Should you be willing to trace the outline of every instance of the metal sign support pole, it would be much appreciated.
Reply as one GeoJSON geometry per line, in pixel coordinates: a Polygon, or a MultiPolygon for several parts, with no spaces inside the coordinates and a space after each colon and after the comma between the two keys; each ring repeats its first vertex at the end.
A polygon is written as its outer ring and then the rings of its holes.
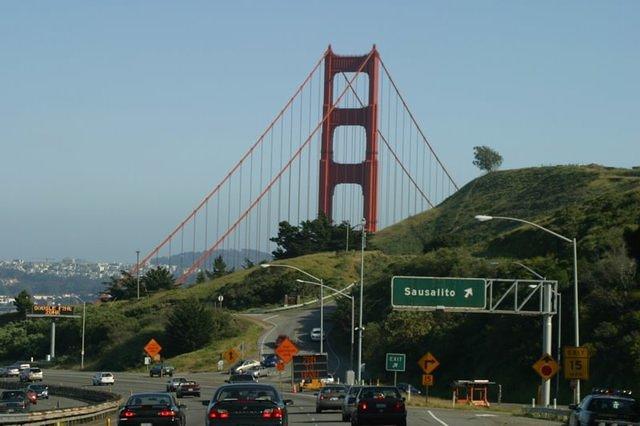
{"type": "Polygon", "coordinates": [[[51,334],[50,351],[50,355],[51,359],[55,359],[55,345],[56,329],[55,320],[52,320],[51,327],[51,334]]]}

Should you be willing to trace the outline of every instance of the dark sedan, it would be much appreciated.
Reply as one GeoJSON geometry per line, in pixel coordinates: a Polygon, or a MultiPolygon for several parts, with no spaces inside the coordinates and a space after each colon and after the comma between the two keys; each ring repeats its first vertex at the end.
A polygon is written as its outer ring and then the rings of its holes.
{"type": "Polygon", "coordinates": [[[406,421],[407,413],[404,401],[396,387],[386,386],[371,386],[369,387],[363,387],[358,394],[356,401],[356,406],[351,416],[351,424],[355,426],[369,424],[391,424],[401,426],[406,426],[406,421]]]}
{"type": "Polygon", "coordinates": [[[286,406],[292,404],[292,400],[283,400],[277,390],[271,385],[252,383],[254,384],[232,384],[223,386],[218,389],[209,403],[203,400],[203,404],[208,405],[205,421],[207,425],[217,425],[240,426],[250,425],[283,426],[288,425],[288,415],[286,406]]]}
{"type": "Polygon", "coordinates": [[[35,392],[37,399],[48,399],[49,397],[48,390],[48,386],[47,385],[39,384],[31,384],[27,386],[27,390],[35,392]]]}
{"type": "Polygon", "coordinates": [[[320,413],[324,410],[341,410],[347,391],[346,385],[331,385],[323,387],[319,390],[316,401],[316,413],[320,413]]]}
{"type": "Polygon", "coordinates": [[[118,417],[118,426],[137,425],[177,425],[182,426],[186,425],[185,405],[179,405],[172,395],[168,393],[140,393],[131,395],[124,406],[120,411],[118,417]]]}
{"type": "Polygon", "coordinates": [[[3,393],[0,396],[0,412],[4,413],[8,413],[23,412],[28,410],[30,405],[26,391],[20,390],[9,390],[1,392],[3,393]]]}
{"type": "Polygon", "coordinates": [[[568,425],[572,426],[595,425],[603,424],[608,425],[614,424],[619,426],[634,425],[640,424],[640,414],[637,402],[633,398],[628,395],[598,394],[590,394],[585,397],[579,405],[570,405],[571,412],[568,425]]]}
{"type": "Polygon", "coordinates": [[[181,398],[185,396],[191,396],[200,397],[201,393],[200,386],[197,382],[191,380],[179,383],[176,389],[176,397],[181,398]]]}

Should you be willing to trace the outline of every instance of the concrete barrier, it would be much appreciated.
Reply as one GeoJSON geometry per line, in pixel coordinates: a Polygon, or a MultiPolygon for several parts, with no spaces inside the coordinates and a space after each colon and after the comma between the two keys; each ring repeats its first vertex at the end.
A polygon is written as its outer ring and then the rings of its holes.
{"type": "MultiPolygon", "coordinates": [[[[87,406],[41,411],[32,411],[23,413],[7,414],[0,415],[0,425],[21,425],[25,424],[34,425],[68,424],[102,418],[109,416],[119,408],[123,398],[117,394],[100,390],[86,389],[65,386],[49,385],[49,395],[73,399],[89,403],[87,406]]],[[[0,381],[0,389],[23,389],[26,385],[13,381],[0,381]]]]}
{"type": "Polygon", "coordinates": [[[523,407],[523,414],[528,417],[550,420],[564,421],[568,421],[569,416],[571,411],[567,409],[559,409],[539,407],[523,407]]]}

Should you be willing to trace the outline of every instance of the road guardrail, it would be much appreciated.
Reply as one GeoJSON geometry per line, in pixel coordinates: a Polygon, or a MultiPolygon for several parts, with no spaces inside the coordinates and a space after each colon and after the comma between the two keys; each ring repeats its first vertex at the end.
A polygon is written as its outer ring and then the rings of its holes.
{"type": "MultiPolygon", "coordinates": [[[[79,407],[9,414],[3,414],[0,418],[0,425],[21,425],[25,424],[34,425],[44,425],[66,423],[102,418],[109,415],[117,410],[121,403],[122,399],[120,395],[105,391],[54,385],[48,385],[50,395],[73,399],[89,403],[89,405],[79,407]]],[[[25,386],[18,382],[10,381],[0,381],[0,388],[5,389],[21,389],[25,386]]]]}

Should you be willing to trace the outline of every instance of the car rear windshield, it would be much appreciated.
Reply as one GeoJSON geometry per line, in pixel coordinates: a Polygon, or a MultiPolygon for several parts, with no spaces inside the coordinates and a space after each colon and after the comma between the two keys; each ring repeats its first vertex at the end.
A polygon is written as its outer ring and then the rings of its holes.
{"type": "Polygon", "coordinates": [[[632,399],[614,398],[593,398],[589,404],[588,410],[591,411],[602,414],[615,414],[628,415],[633,414],[637,408],[636,402],[632,399]]]}
{"type": "Polygon", "coordinates": [[[3,400],[16,400],[25,399],[26,396],[24,391],[3,391],[2,394],[0,398],[3,400]]]}
{"type": "Polygon", "coordinates": [[[111,377],[113,376],[112,373],[102,373],[102,377],[111,377]]]}
{"type": "Polygon", "coordinates": [[[127,406],[132,406],[136,405],[140,406],[145,405],[152,405],[169,406],[171,403],[171,399],[169,395],[163,394],[141,394],[131,396],[127,402],[127,406]]]}
{"type": "Polygon", "coordinates": [[[182,386],[194,386],[198,384],[194,381],[186,381],[179,384],[182,386]]]}
{"type": "Polygon", "coordinates": [[[322,388],[321,392],[323,395],[330,394],[345,395],[346,393],[346,388],[344,387],[325,387],[323,388],[322,388]]]}
{"type": "Polygon", "coordinates": [[[33,373],[40,373],[41,371],[41,369],[39,368],[31,368],[31,370],[29,370],[33,373]]]}
{"type": "Polygon", "coordinates": [[[360,399],[372,399],[395,398],[400,398],[399,393],[396,388],[390,387],[376,387],[372,388],[363,388],[360,394],[360,399]]]}
{"type": "Polygon", "coordinates": [[[29,388],[35,391],[39,392],[44,390],[48,388],[47,387],[46,385],[30,385],[29,388]]]}
{"type": "Polygon", "coordinates": [[[258,401],[262,400],[271,401],[278,401],[278,397],[274,389],[265,387],[232,387],[228,388],[221,388],[216,398],[217,401],[241,400],[246,401],[258,401]]]}
{"type": "Polygon", "coordinates": [[[253,381],[254,377],[252,375],[248,374],[242,374],[240,375],[235,375],[231,376],[231,380],[234,381],[253,381]]]}

